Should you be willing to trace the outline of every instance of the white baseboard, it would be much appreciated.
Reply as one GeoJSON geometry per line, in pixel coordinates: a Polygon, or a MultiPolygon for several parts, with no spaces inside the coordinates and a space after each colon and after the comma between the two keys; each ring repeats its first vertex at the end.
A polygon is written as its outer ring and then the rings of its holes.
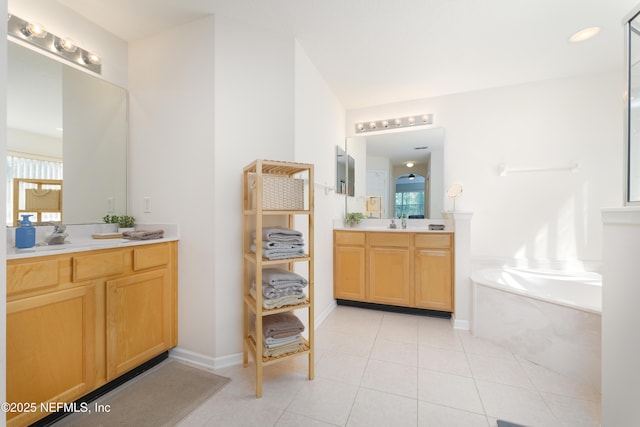
{"type": "Polygon", "coordinates": [[[467,331],[471,330],[471,325],[469,320],[465,320],[457,319],[455,318],[455,314],[452,314],[451,321],[452,324],[454,329],[461,330],[465,330],[467,331]]]}
{"type": "Polygon", "coordinates": [[[235,365],[238,365],[242,363],[243,357],[242,352],[238,353],[219,357],[213,357],[194,352],[178,347],[171,349],[169,355],[170,357],[184,362],[193,365],[209,370],[215,370],[235,365]]]}

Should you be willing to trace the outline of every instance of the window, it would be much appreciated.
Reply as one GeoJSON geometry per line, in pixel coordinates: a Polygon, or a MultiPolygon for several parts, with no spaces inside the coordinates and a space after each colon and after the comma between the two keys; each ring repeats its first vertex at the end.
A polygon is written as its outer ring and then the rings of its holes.
{"type": "MultiPolygon", "coordinates": [[[[63,163],[61,162],[36,159],[8,155],[6,167],[7,175],[7,179],[6,183],[7,187],[6,222],[7,226],[13,226],[13,178],[19,178],[48,179],[55,179],[62,180],[63,172],[63,163]]],[[[42,219],[46,221],[51,220],[60,220],[55,218],[42,219]]]]}

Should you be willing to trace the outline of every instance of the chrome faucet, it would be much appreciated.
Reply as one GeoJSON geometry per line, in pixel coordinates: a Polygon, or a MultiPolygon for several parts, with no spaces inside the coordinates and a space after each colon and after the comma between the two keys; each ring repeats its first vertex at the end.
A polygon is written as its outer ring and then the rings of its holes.
{"type": "Polygon", "coordinates": [[[54,226],[54,231],[48,236],[44,240],[41,244],[44,245],[60,245],[65,243],[65,240],[68,235],[65,231],[66,230],[66,226],[62,224],[55,222],[48,223],[54,226]]]}

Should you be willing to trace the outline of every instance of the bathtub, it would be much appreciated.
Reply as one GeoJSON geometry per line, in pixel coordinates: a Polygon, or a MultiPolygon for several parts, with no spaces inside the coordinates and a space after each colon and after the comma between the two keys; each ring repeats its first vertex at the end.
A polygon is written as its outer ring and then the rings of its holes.
{"type": "Polygon", "coordinates": [[[516,355],[592,387],[600,391],[602,282],[600,274],[587,272],[572,272],[503,267],[477,270],[472,273],[473,309],[472,331],[474,335],[488,339],[505,347],[516,355]]]}

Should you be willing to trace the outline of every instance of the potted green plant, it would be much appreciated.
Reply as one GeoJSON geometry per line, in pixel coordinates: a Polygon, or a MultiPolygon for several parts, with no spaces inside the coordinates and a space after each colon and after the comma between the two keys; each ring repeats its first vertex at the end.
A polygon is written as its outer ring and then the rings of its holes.
{"type": "Polygon", "coordinates": [[[352,226],[358,224],[364,219],[366,218],[365,214],[364,214],[360,212],[350,212],[345,215],[344,223],[347,225],[352,226]]]}
{"type": "Polygon", "coordinates": [[[116,215],[111,215],[107,214],[102,218],[105,224],[117,224],[118,222],[118,216],[116,215]]]}
{"type": "Polygon", "coordinates": [[[110,215],[108,214],[103,217],[103,221],[108,224],[116,224],[119,232],[126,231],[131,231],[134,229],[135,221],[135,217],[127,215],[110,215]]]}
{"type": "Polygon", "coordinates": [[[122,215],[118,217],[117,222],[119,231],[133,231],[135,223],[135,217],[127,215],[122,215]]]}

